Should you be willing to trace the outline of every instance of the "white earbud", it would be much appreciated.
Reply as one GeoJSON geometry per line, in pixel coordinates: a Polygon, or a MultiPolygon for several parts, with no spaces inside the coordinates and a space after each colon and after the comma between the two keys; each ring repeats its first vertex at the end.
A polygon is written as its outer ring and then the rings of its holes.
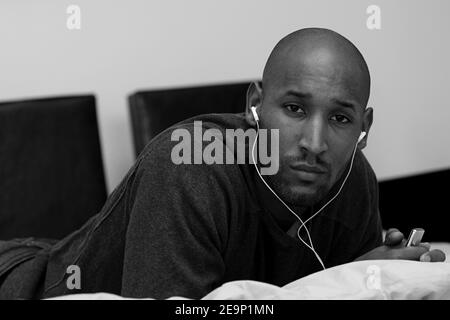
{"type": "Polygon", "coordinates": [[[256,107],[255,106],[251,106],[251,110],[254,118],[256,122],[257,121],[258,123],[259,119],[258,115],[256,111],[256,107]]]}
{"type": "Polygon", "coordinates": [[[361,142],[364,137],[366,136],[366,132],[364,131],[362,131],[358,139],[357,143],[361,142]]]}

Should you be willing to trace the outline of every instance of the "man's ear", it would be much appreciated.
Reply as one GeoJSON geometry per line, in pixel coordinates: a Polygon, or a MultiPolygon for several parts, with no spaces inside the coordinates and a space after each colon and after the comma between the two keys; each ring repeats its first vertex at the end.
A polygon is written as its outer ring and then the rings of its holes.
{"type": "Polygon", "coordinates": [[[257,82],[252,82],[249,86],[248,91],[247,89],[246,107],[245,114],[246,122],[252,127],[256,126],[256,121],[253,116],[251,109],[252,105],[253,106],[257,108],[258,115],[259,113],[262,102],[262,90],[261,85],[257,82]]]}
{"type": "Polygon", "coordinates": [[[362,139],[358,145],[358,146],[360,150],[364,149],[367,145],[367,141],[370,129],[372,125],[373,121],[373,109],[369,107],[364,111],[363,120],[363,126],[362,131],[365,131],[366,133],[365,137],[362,139]]]}

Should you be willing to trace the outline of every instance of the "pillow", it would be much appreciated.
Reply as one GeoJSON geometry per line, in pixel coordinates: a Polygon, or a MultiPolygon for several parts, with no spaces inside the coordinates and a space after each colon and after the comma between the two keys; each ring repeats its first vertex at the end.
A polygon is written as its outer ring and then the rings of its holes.
{"type": "MultiPolygon", "coordinates": [[[[433,263],[401,260],[368,260],[344,264],[312,274],[281,287],[262,282],[245,280],[229,282],[214,290],[204,297],[203,300],[238,300],[253,299],[257,300],[286,299],[297,299],[302,300],[317,299],[445,299],[450,299],[450,263],[440,262],[433,263]]],[[[81,294],[58,297],[52,299],[130,299],[106,293],[98,293],[94,294],[81,294]]],[[[187,299],[182,297],[171,297],[170,300],[187,299]]]]}
{"type": "Polygon", "coordinates": [[[295,281],[281,288],[264,283],[252,281],[237,281],[226,283],[209,294],[202,299],[450,299],[450,263],[431,263],[402,260],[368,260],[349,263],[321,271],[295,281]]]}

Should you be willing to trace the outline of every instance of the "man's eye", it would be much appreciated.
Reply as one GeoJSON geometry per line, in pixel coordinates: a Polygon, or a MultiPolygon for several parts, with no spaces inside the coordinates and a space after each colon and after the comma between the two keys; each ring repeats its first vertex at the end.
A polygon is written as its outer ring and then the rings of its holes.
{"type": "Polygon", "coordinates": [[[336,115],[331,118],[332,120],[343,124],[345,123],[349,123],[350,121],[346,116],[340,115],[336,115]]]}
{"type": "Polygon", "coordinates": [[[285,106],[287,107],[286,108],[290,111],[296,113],[304,113],[303,109],[300,106],[296,105],[290,104],[285,106]]]}

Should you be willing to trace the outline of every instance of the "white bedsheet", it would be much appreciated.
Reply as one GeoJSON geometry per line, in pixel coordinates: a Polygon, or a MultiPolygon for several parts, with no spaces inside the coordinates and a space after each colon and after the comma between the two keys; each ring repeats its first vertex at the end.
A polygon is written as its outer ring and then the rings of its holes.
{"type": "MultiPolygon", "coordinates": [[[[203,300],[228,299],[353,299],[450,299],[450,262],[431,263],[400,260],[370,260],[349,263],[312,274],[291,283],[283,287],[276,286],[261,282],[244,280],[229,282],[214,290],[204,297],[203,300]]],[[[119,296],[105,293],[97,293],[95,294],[81,294],[58,297],[52,299],[128,299],[119,296]]],[[[178,299],[187,299],[183,297],[172,297],[171,300],[178,299]]],[[[446,250],[450,248],[447,244],[446,250]]]]}
{"type": "Polygon", "coordinates": [[[228,283],[208,294],[204,299],[335,299],[450,299],[450,263],[425,263],[401,260],[374,260],[372,261],[363,261],[350,263],[318,272],[293,282],[281,288],[267,284],[250,281],[237,281],[228,283]]]}

